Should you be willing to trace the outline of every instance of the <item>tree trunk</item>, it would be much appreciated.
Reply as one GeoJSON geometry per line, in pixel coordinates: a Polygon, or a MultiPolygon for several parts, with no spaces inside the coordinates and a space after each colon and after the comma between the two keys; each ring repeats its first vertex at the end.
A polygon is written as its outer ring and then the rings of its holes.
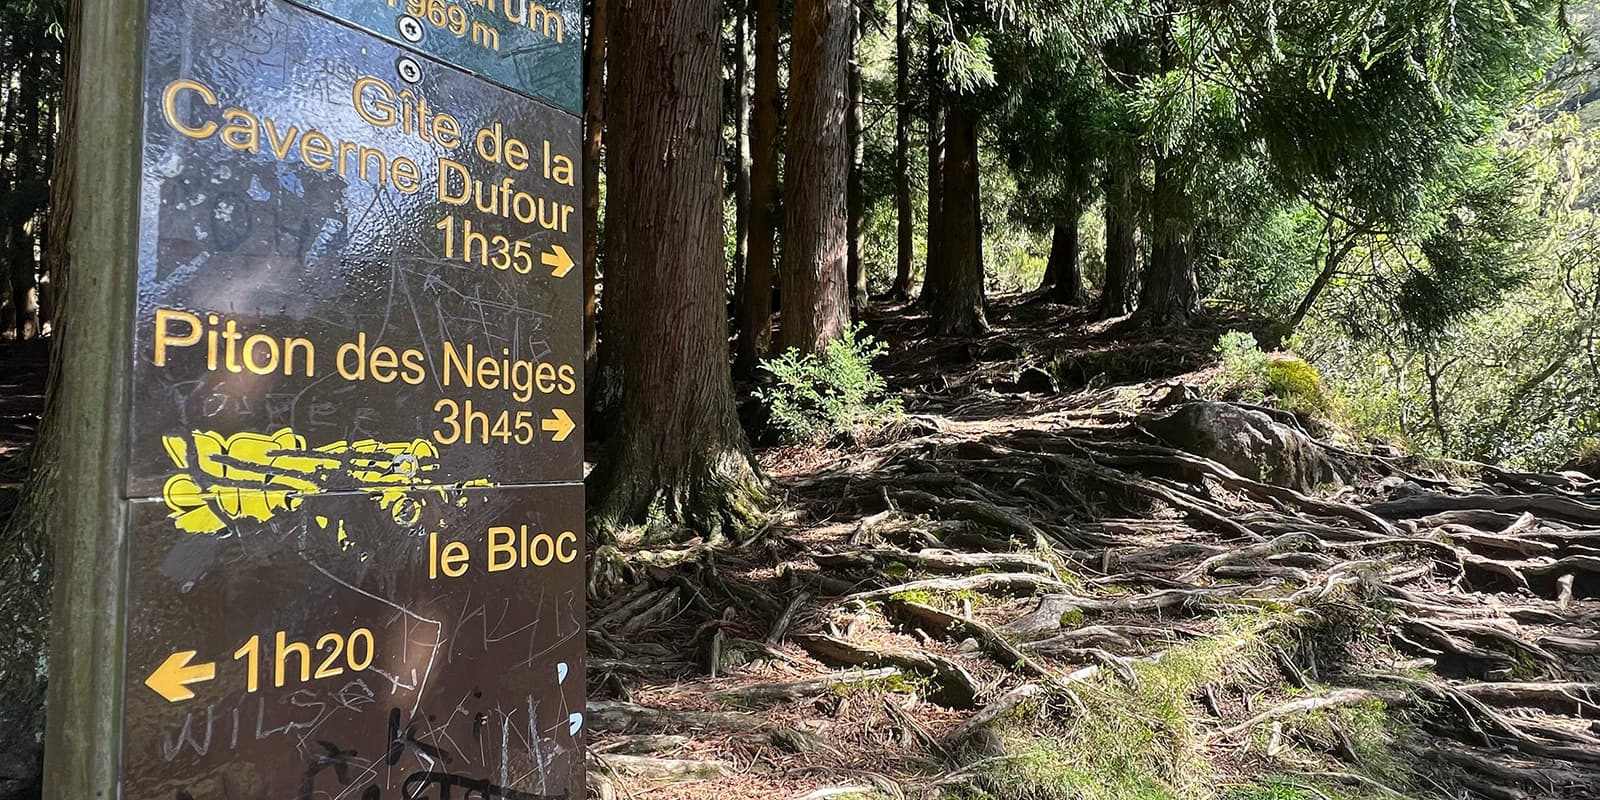
{"type": "MultiPolygon", "coordinates": [[[[1178,160],[1169,152],[1158,152],[1155,160],[1152,205],[1153,240],[1151,258],[1141,287],[1139,305],[1134,318],[1142,325],[1160,327],[1185,325],[1198,310],[1198,285],[1194,265],[1192,224],[1182,178],[1178,171],[1178,160]]],[[[1160,69],[1165,74],[1176,68],[1177,53],[1172,30],[1171,13],[1163,15],[1160,33],[1160,69]]]]}
{"type": "Polygon", "coordinates": [[[1193,229],[1188,219],[1182,185],[1174,173],[1173,158],[1161,155],[1156,162],[1152,209],[1155,232],[1150,263],[1145,273],[1135,318],[1141,325],[1159,327],[1186,325],[1198,309],[1198,286],[1193,257],[1193,229]]]}
{"type": "Polygon", "coordinates": [[[584,355],[586,364],[593,366],[598,350],[598,315],[600,168],[603,149],[607,23],[609,0],[590,0],[591,7],[589,36],[585,44],[584,126],[583,267],[584,313],[584,355]]]}
{"type": "Polygon", "coordinates": [[[841,337],[849,320],[848,258],[849,236],[847,199],[850,165],[847,126],[839,124],[846,118],[852,6],[848,0],[798,0],[795,10],[789,88],[790,109],[786,140],[785,267],[783,271],[781,339],[784,349],[794,348],[803,353],[818,352],[829,342],[841,337]]]}
{"type": "Polygon", "coordinates": [[[39,264],[35,257],[35,232],[30,225],[38,215],[45,186],[37,151],[44,136],[41,127],[41,87],[44,77],[42,49],[34,44],[20,59],[16,68],[17,85],[8,105],[16,112],[10,122],[15,138],[14,193],[5,207],[5,253],[9,266],[15,340],[20,341],[39,333],[38,307],[35,291],[39,264]]]}
{"type": "Polygon", "coordinates": [[[929,99],[927,126],[928,189],[927,194],[928,209],[925,275],[919,302],[924,308],[931,307],[936,300],[935,296],[944,282],[934,279],[940,267],[940,254],[943,250],[945,229],[943,218],[945,195],[944,181],[946,144],[945,137],[946,116],[944,79],[938,64],[936,35],[930,26],[927,38],[927,88],[929,99]]]}
{"type": "Polygon", "coordinates": [[[748,267],[752,157],[749,134],[751,109],[750,82],[751,45],[749,31],[751,4],[746,0],[738,0],[735,4],[734,83],[735,120],[734,129],[734,156],[735,160],[734,193],[735,233],[732,265],[736,290],[734,294],[735,314],[745,292],[748,267]]]}
{"type": "Polygon", "coordinates": [[[756,0],[754,92],[751,128],[752,155],[749,248],[743,294],[740,298],[740,328],[735,368],[742,375],[752,374],[770,346],[773,303],[772,292],[775,276],[778,186],[778,123],[780,98],[778,90],[778,30],[779,12],[777,0],[756,0]]]}
{"type": "Polygon", "coordinates": [[[77,130],[77,100],[79,93],[78,56],[80,49],[82,2],[66,3],[62,88],[59,104],[59,136],[53,148],[47,231],[43,249],[44,266],[52,288],[52,338],[45,407],[38,436],[28,457],[28,469],[18,504],[0,530],[0,573],[8,576],[6,622],[15,643],[8,653],[0,654],[0,673],[9,676],[0,694],[9,696],[6,717],[14,728],[11,738],[0,734],[0,745],[8,748],[19,742],[32,746],[43,739],[46,688],[37,668],[50,637],[51,604],[50,593],[54,571],[54,547],[48,531],[49,517],[57,507],[63,432],[68,421],[59,410],[66,404],[61,386],[67,349],[60,345],[70,315],[66,301],[71,253],[68,247],[74,207],[75,173],[74,137],[77,130]]]}
{"type": "Polygon", "coordinates": [[[1348,233],[1342,240],[1337,231],[1337,224],[1330,216],[1325,224],[1327,244],[1327,250],[1318,274],[1302,300],[1292,314],[1287,324],[1290,331],[1297,330],[1309,314],[1322,294],[1331,283],[1347,255],[1353,250],[1359,240],[1355,233],[1348,233]]]}
{"type": "Polygon", "coordinates": [[[850,302],[852,315],[858,319],[868,308],[870,303],[869,277],[862,261],[864,246],[864,180],[865,143],[863,125],[863,90],[860,42],[862,33],[860,10],[852,3],[850,12],[849,97],[848,129],[851,163],[848,181],[848,258],[850,286],[850,302]]]}
{"type": "Polygon", "coordinates": [[[984,308],[980,183],[976,118],[961,103],[952,101],[946,113],[946,152],[944,165],[941,252],[936,273],[930,272],[926,286],[935,287],[928,307],[930,331],[933,335],[976,335],[987,330],[984,308]]]}
{"type": "Polygon", "coordinates": [[[1112,158],[1105,186],[1105,223],[1106,231],[1105,254],[1105,280],[1097,315],[1101,319],[1123,316],[1131,310],[1138,273],[1138,222],[1135,192],[1137,176],[1137,158],[1132,152],[1122,152],[1112,158]]]}
{"type": "Polygon", "coordinates": [[[620,373],[622,392],[619,427],[591,480],[591,506],[599,531],[658,518],[690,529],[714,541],[747,531],[757,524],[767,499],[736,416],[726,353],[727,330],[720,141],[722,92],[718,38],[720,5],[716,0],[631,0],[614,7],[609,53],[610,105],[609,213],[606,234],[608,269],[606,323],[620,373]]]}
{"type": "Polygon", "coordinates": [[[1082,305],[1085,301],[1085,290],[1081,264],[1080,224],[1082,213],[1081,204],[1071,203],[1069,208],[1055,226],[1047,274],[1051,278],[1049,298],[1054,302],[1067,305],[1082,305]]]}
{"type": "Polygon", "coordinates": [[[909,74],[911,51],[910,26],[911,0],[896,0],[896,87],[895,202],[897,226],[896,272],[890,295],[891,300],[902,301],[909,298],[912,278],[913,239],[915,223],[912,206],[910,172],[910,141],[909,74]]]}

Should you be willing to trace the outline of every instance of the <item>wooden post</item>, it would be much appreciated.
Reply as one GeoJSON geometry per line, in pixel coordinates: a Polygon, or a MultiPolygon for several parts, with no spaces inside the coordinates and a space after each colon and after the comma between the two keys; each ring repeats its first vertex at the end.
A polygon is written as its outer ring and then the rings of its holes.
{"type": "Polygon", "coordinates": [[[47,707],[44,800],[77,800],[119,797],[120,722],[125,625],[127,529],[126,473],[138,209],[145,0],[83,0],[79,59],[68,67],[80,71],[74,148],[79,180],[74,184],[74,214],[69,233],[74,275],[60,308],[59,344],[71,355],[58,360],[61,390],[52,413],[59,415],[59,483],[47,528],[55,546],[53,622],[47,707]]]}

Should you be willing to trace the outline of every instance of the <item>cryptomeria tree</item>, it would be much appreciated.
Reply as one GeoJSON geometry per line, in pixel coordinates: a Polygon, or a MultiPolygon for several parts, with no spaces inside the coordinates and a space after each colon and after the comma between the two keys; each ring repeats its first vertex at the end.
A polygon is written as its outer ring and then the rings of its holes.
{"type": "Polygon", "coordinates": [[[1051,254],[1041,288],[1055,302],[1078,306],[1086,301],[1087,293],[1081,263],[1080,221],[1098,190],[1106,154],[1111,149],[1113,128],[1108,123],[1108,92],[1105,71],[1094,57],[1057,36],[1033,45],[1012,39],[1001,55],[1002,64],[1012,67],[998,106],[999,121],[995,127],[997,143],[1018,180],[1020,218],[1031,227],[1051,232],[1051,254]]]}
{"type": "Polygon", "coordinates": [[[767,497],[736,414],[726,354],[728,338],[719,136],[682,134],[719,131],[722,98],[715,37],[706,35],[719,29],[721,8],[710,0],[689,3],[637,0],[614,7],[608,53],[608,200],[605,249],[607,256],[604,330],[613,343],[622,392],[618,430],[588,482],[591,514],[602,534],[627,524],[663,522],[670,528],[695,531],[713,541],[746,533],[760,520],[767,497]]]}
{"type": "MultiPolygon", "coordinates": [[[[1239,184],[1218,178],[1238,173],[1241,162],[1260,162],[1243,170],[1270,176],[1276,195],[1318,203],[1330,212],[1330,228],[1364,231],[1403,224],[1420,210],[1429,190],[1459,151],[1480,139],[1547,57],[1553,41],[1555,4],[1546,0],[1469,0],[1448,4],[1393,0],[1377,3],[1348,0],[1274,0],[1266,3],[1159,0],[1121,8],[1136,25],[1136,41],[1155,66],[1129,98],[1142,120],[1151,171],[1151,253],[1135,318],[1152,325],[1184,324],[1199,308],[1197,258],[1227,258],[1228,252],[1196,252],[1230,237],[1205,237],[1205,226],[1238,228],[1239,220],[1227,218],[1239,184]]],[[[1330,231],[1331,249],[1335,269],[1350,246],[1330,231]]]]}
{"type": "Polygon", "coordinates": [[[1532,232],[1517,218],[1518,166],[1495,157],[1484,145],[1498,135],[1506,115],[1546,66],[1558,40],[1554,2],[1501,3],[1458,3],[1452,16],[1439,16],[1399,3],[1382,24],[1366,30],[1362,49],[1348,50],[1319,75],[1285,66],[1263,76],[1269,90],[1256,93],[1252,116],[1283,187],[1297,195],[1318,221],[1315,273],[1288,320],[1295,327],[1303,321],[1326,290],[1354,264],[1358,273],[1376,274],[1358,265],[1386,252],[1406,254],[1386,296],[1410,310],[1414,329],[1432,328],[1469,309],[1514,278],[1515,250],[1532,232]],[[1471,224],[1448,223],[1456,210],[1475,206],[1471,224]]]}

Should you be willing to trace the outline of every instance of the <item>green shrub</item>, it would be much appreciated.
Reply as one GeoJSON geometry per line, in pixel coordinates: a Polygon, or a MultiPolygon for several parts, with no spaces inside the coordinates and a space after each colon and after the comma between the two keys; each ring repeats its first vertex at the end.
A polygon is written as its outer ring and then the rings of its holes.
{"type": "Polygon", "coordinates": [[[1219,372],[1212,380],[1209,387],[1213,395],[1250,402],[1262,402],[1271,397],[1279,408],[1296,413],[1328,415],[1332,409],[1328,393],[1316,368],[1304,360],[1293,356],[1267,353],[1261,350],[1253,335],[1238,331],[1230,331],[1221,337],[1216,348],[1220,362],[1219,372]]]}
{"type": "Polygon", "coordinates": [[[802,355],[794,348],[762,364],[775,380],[774,386],[757,393],[769,408],[773,422],[788,440],[803,442],[830,438],[884,423],[900,417],[904,410],[899,399],[887,397],[887,383],[872,367],[872,361],[887,352],[888,346],[862,333],[863,325],[847,328],[842,338],[828,344],[822,353],[802,355]]]}
{"type": "Polygon", "coordinates": [[[1319,373],[1311,364],[1299,358],[1291,357],[1275,357],[1270,360],[1266,367],[1265,378],[1267,393],[1277,399],[1277,405],[1291,412],[1306,414],[1328,414],[1332,408],[1319,373]]]}
{"type": "Polygon", "coordinates": [[[1215,350],[1219,354],[1220,370],[1210,383],[1210,390],[1220,396],[1252,402],[1259,402],[1265,398],[1267,387],[1267,369],[1272,357],[1261,350],[1254,336],[1246,332],[1231,331],[1221,336],[1215,350]]]}

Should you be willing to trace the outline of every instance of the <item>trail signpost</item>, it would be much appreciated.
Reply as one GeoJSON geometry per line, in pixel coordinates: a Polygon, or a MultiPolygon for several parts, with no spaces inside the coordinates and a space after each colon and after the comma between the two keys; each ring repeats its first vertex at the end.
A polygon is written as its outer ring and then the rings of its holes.
{"type": "Polygon", "coordinates": [[[59,551],[47,753],[47,796],[57,799],[256,800],[582,797],[584,682],[581,285],[571,255],[581,250],[579,0],[87,0],[83,28],[73,310],[65,337],[62,505],[52,524],[59,551]]]}

